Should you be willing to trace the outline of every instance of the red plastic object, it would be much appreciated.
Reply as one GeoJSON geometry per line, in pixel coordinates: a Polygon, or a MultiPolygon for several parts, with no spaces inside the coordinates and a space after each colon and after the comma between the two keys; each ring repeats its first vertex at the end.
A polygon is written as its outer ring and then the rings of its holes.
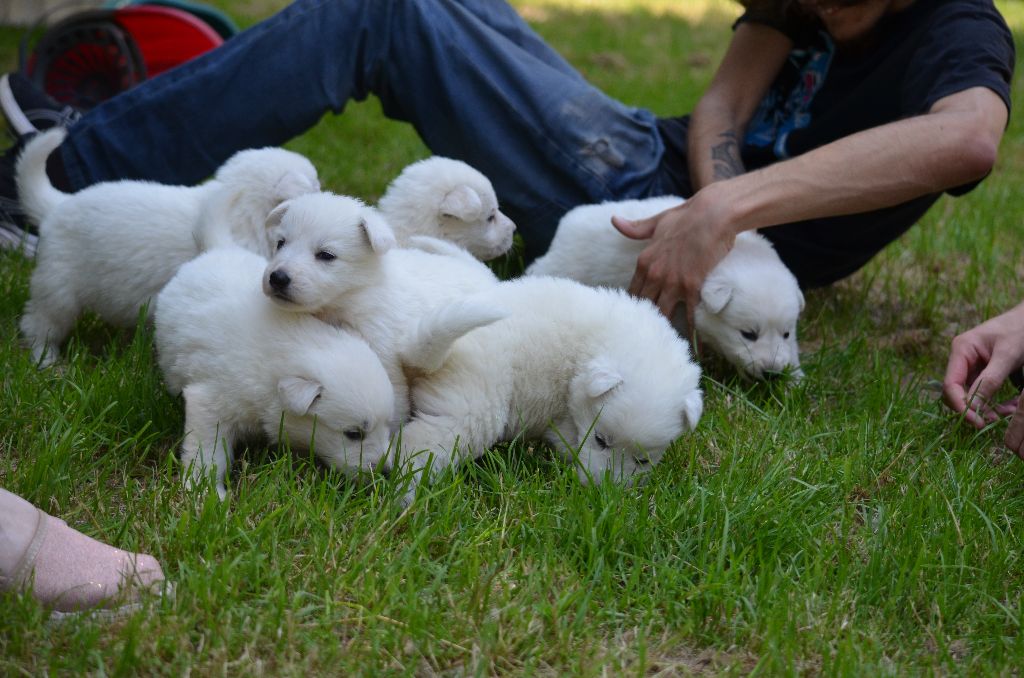
{"type": "Polygon", "coordinates": [[[153,5],[131,5],[115,10],[112,18],[127,31],[136,42],[146,69],[146,77],[152,77],[199,55],[222,44],[224,40],[213,28],[192,14],[175,8],[153,5]]]}

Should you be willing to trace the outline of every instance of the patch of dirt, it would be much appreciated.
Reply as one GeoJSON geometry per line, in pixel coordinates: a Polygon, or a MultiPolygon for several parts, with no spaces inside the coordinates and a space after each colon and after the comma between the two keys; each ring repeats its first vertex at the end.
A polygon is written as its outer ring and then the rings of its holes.
{"type": "Polygon", "coordinates": [[[627,58],[623,54],[616,52],[598,52],[588,56],[587,61],[592,65],[598,68],[609,71],[620,72],[625,71],[629,65],[627,58]]]}
{"type": "Polygon", "coordinates": [[[701,69],[706,68],[712,65],[712,57],[707,53],[698,51],[690,54],[686,60],[686,65],[692,69],[701,69]]]}

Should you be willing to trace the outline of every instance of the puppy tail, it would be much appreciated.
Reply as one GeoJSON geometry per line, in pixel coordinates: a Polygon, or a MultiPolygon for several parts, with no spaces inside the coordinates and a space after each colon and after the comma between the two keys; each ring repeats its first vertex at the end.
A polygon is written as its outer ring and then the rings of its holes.
{"type": "Polygon", "coordinates": [[[430,311],[420,319],[416,329],[407,341],[399,357],[404,366],[419,369],[428,374],[439,370],[447,358],[455,341],[475,329],[489,325],[507,317],[509,313],[504,309],[473,298],[463,298],[444,304],[430,311]]]}
{"type": "Polygon", "coordinates": [[[37,226],[68,195],[54,188],[46,172],[46,162],[49,155],[60,146],[66,136],[66,129],[56,127],[36,136],[27,143],[17,161],[16,168],[16,181],[19,200],[30,221],[37,226]]]}

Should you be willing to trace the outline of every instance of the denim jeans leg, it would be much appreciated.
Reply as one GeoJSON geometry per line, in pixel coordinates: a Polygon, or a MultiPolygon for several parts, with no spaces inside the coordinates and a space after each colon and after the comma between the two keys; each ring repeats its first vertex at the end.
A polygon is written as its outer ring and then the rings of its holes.
{"type": "Polygon", "coordinates": [[[110,99],[84,115],[70,130],[61,152],[71,185],[77,188],[101,181],[120,179],[144,179],[174,184],[193,184],[206,178],[233,153],[246,148],[279,145],[311,128],[329,110],[341,110],[356,88],[360,63],[379,62],[386,49],[387,27],[393,2],[386,0],[299,0],[275,15],[226,41],[222,46],[110,99]]]}
{"type": "Polygon", "coordinates": [[[504,208],[523,230],[530,258],[544,250],[562,213],[577,204],[615,198],[636,197],[652,193],[663,148],[652,113],[623,105],[595,89],[544,44],[504,2],[487,7],[482,0],[300,0],[278,14],[227,41],[222,47],[126,92],[88,112],[72,129],[62,151],[69,178],[76,187],[108,179],[141,178],[170,183],[194,183],[204,178],[237,149],[280,144],[312,127],[326,111],[340,112],[349,100],[377,94],[387,116],[411,122],[432,152],[465,160],[492,179],[504,208]]]}
{"type": "Polygon", "coordinates": [[[505,38],[527,52],[570,77],[582,79],[582,75],[538,35],[514,8],[505,1],[489,0],[456,0],[464,7],[489,26],[502,34],[505,38]]]}

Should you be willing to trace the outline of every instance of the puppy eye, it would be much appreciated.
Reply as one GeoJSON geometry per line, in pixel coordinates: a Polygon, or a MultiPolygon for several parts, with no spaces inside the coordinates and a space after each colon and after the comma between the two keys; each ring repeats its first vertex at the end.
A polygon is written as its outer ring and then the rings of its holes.
{"type": "Polygon", "coordinates": [[[496,215],[497,214],[494,213],[490,214],[487,220],[488,223],[494,222],[496,219],[496,215]]]}
{"type": "Polygon", "coordinates": [[[784,332],[783,337],[784,339],[788,339],[790,336],[790,332],[788,331],[786,332],[784,332]]]}
{"type": "Polygon", "coordinates": [[[634,462],[639,466],[645,466],[650,463],[650,459],[647,457],[634,457],[634,462]]]}
{"type": "Polygon", "coordinates": [[[365,431],[359,428],[354,428],[343,431],[345,437],[352,441],[361,441],[365,439],[365,431]]]}
{"type": "Polygon", "coordinates": [[[605,437],[600,434],[596,433],[595,432],[594,437],[595,441],[601,449],[608,449],[609,445],[605,437]]]}
{"type": "Polygon", "coordinates": [[[757,341],[758,337],[758,332],[751,330],[747,330],[745,331],[741,331],[741,336],[745,339],[749,341],[757,341]]]}
{"type": "Polygon", "coordinates": [[[277,244],[276,249],[279,250],[283,247],[285,243],[285,240],[286,239],[282,238],[277,241],[277,244]]]}
{"type": "Polygon", "coordinates": [[[336,255],[330,252],[325,250],[321,250],[316,253],[315,258],[321,261],[332,261],[336,259],[336,255]]]}

